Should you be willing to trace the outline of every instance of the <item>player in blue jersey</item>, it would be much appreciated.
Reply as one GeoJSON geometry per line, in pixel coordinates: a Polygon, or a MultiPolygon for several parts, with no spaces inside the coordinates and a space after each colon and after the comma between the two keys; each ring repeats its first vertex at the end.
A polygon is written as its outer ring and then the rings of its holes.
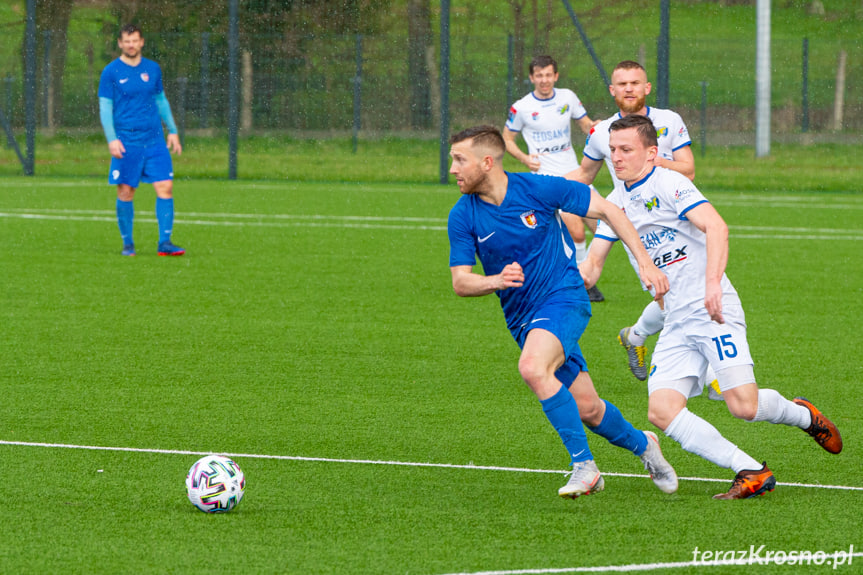
{"type": "Polygon", "coordinates": [[[118,44],[122,55],[103,69],[98,90],[100,116],[112,158],[108,183],[117,186],[116,208],[118,223],[123,242],[122,255],[135,256],[133,236],[133,198],[140,181],[153,184],[156,194],[156,213],[159,230],[158,256],[182,256],[186,251],[171,242],[174,214],[172,161],[169,150],[179,154],[182,150],[175,123],[163,88],[162,73],[158,64],[141,56],[144,41],[140,29],[132,24],[121,28],[118,44]],[[168,129],[167,144],[162,125],[163,120],[168,129]]]}
{"type": "MultiPolygon", "coordinates": [[[[766,464],[754,459],[720,434],[710,423],[688,410],[686,401],[702,391],[701,379],[709,365],[714,369],[728,409],[735,417],[748,421],[764,421],[802,428],[826,451],[836,454],[842,451],[842,439],[835,425],[805,398],[786,399],[775,390],[759,388],[754,375],[753,362],[747,339],[745,316],[738,294],[725,273],[728,256],[728,228],[721,216],[686,176],[654,164],[658,151],[656,128],[648,117],[631,114],[612,123],[609,144],[617,182],[608,200],[623,210],[636,229],[648,254],[667,274],[672,287],[664,297],[667,318],[653,354],[648,384],[650,421],[678,443],[682,448],[722,467],[731,469],[737,474],[729,491],[715,496],[716,500],[749,498],[772,490],[777,482],[766,464]]],[[[587,260],[579,267],[588,285],[599,278],[606,258],[619,234],[600,221],[587,260]]]]}
{"type": "Polygon", "coordinates": [[[558,491],[560,496],[570,498],[603,490],[604,482],[589,448],[582,422],[597,434],[639,456],[659,488],[668,494],[677,490],[677,475],[662,455],[655,433],[636,430],[612,403],[599,399],[578,344],[591,314],[588,296],[573,256],[572,240],[560,218],[560,210],[609,222],[638,258],[642,280],[660,297],[669,290],[666,276],[653,264],[625,215],[587,186],[558,177],[506,172],[501,168],[506,146],[500,132],[492,126],[480,126],[455,134],[451,140],[451,173],[455,176],[462,195],[450,212],[448,223],[451,274],[455,293],[461,297],[498,295],[509,330],[522,350],[518,365],[522,377],[540,401],[545,414],[558,433],[570,455],[573,471],[567,484],[558,491]],[[472,271],[478,257],[483,267],[484,275],[472,271]]]}

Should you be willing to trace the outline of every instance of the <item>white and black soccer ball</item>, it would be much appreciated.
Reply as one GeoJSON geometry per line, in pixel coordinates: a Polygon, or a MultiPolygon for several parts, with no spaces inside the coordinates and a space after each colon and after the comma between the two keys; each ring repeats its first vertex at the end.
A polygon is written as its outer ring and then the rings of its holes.
{"type": "Polygon", "coordinates": [[[229,458],[218,455],[207,455],[194,463],[186,476],[187,495],[191,503],[200,510],[207,513],[217,513],[228,512],[237,506],[243,498],[245,486],[245,477],[243,472],[237,464],[229,458]]]}

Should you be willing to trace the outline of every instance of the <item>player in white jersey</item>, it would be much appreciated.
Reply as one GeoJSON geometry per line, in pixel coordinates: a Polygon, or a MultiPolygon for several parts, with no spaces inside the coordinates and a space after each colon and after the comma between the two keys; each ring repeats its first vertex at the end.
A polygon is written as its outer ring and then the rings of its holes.
{"type": "MultiPolygon", "coordinates": [[[[615,121],[632,113],[649,117],[657,129],[658,151],[655,165],[676,171],[693,180],[695,171],[694,160],[688,131],[681,117],[673,111],[647,107],[645,98],[652,91],[644,69],[638,62],[627,60],[619,63],[612,72],[610,91],[619,109],[619,113],[597,124],[591,132],[586,142],[580,167],[565,177],[591,185],[605,160],[615,185],[619,182],[611,163],[609,147],[609,126],[615,121]]],[[[645,307],[635,325],[621,329],[617,338],[626,350],[630,369],[636,378],[643,381],[647,379],[646,351],[645,342],[648,337],[661,331],[664,321],[664,312],[659,302],[652,301],[645,307]]],[[[709,377],[705,383],[713,382],[713,377],[709,377]]]]}
{"type": "MultiPolygon", "coordinates": [[[[737,293],[725,273],[728,256],[728,229],[723,219],[691,181],[678,173],[654,165],[658,147],[655,128],[647,117],[632,114],[611,124],[610,144],[612,162],[619,182],[607,200],[623,209],[655,264],[667,274],[670,288],[664,297],[667,318],[651,361],[648,419],[688,451],[737,473],[730,491],[714,496],[719,499],[749,498],[772,490],[777,482],[765,463],[761,464],[722,436],[712,425],[687,409],[687,399],[702,392],[699,380],[709,365],[714,369],[728,409],[735,417],[748,421],[764,421],[798,427],[809,433],[826,451],[836,454],[842,450],[842,439],[836,427],[807,400],[799,397],[790,402],[773,389],[758,389],[747,339],[745,316],[737,293]]],[[[587,258],[580,268],[587,285],[597,280],[617,235],[601,221],[587,258]]]]}
{"type": "MultiPolygon", "coordinates": [[[[507,152],[526,166],[530,171],[545,175],[562,176],[578,168],[579,164],[572,144],[571,121],[575,120],[584,134],[588,134],[594,123],[589,117],[585,108],[575,93],[567,88],[554,88],[559,76],[557,62],[551,56],[543,55],[534,58],[529,65],[529,77],[535,89],[511,106],[503,133],[507,152]],[[523,153],[516,141],[519,132],[527,144],[528,154],[523,153]]],[[[583,220],[577,216],[563,213],[562,217],[574,241],[577,262],[582,262],[586,254],[586,240],[583,220]]],[[[588,293],[592,302],[599,302],[605,300],[598,288],[594,287],[588,293]]]]}
{"type": "MultiPolygon", "coordinates": [[[[680,115],[670,110],[645,106],[640,114],[648,117],[657,129],[658,151],[658,158],[673,162],[675,151],[683,151],[677,155],[693,156],[690,148],[691,144],[687,128],[680,115]]],[[[600,163],[604,160],[612,177],[614,186],[619,183],[611,161],[609,147],[609,127],[615,121],[627,115],[620,112],[613,116],[598,123],[588,136],[583,153],[584,160],[581,167],[590,162],[600,163]]],[[[692,179],[694,178],[694,160],[685,161],[676,166],[687,171],[681,173],[692,179]]]]}

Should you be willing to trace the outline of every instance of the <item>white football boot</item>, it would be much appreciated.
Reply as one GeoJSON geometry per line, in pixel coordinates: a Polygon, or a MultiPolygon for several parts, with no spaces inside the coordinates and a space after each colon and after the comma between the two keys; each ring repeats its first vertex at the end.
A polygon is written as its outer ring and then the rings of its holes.
{"type": "Polygon", "coordinates": [[[656,434],[650,431],[644,431],[648,441],[648,446],[640,458],[656,486],[665,493],[674,493],[678,488],[678,478],[674,469],[665,459],[662,453],[656,434]]]}
{"type": "Polygon", "coordinates": [[[599,492],[604,489],[604,481],[594,460],[588,460],[573,464],[573,469],[567,484],[559,489],[559,496],[566,498],[575,499],[580,496],[599,492]]]}

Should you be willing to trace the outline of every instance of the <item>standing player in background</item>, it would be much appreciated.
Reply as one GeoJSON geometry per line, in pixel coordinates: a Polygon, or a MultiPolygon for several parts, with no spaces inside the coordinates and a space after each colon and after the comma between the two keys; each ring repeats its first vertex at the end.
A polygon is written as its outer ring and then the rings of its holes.
{"type": "Polygon", "coordinates": [[[599,218],[613,227],[638,259],[640,276],[645,284],[654,288],[658,298],[668,290],[668,281],[651,260],[624,213],[587,186],[561,178],[525,173],[507,173],[502,166],[506,146],[500,133],[495,127],[481,126],[456,133],[451,140],[452,173],[462,194],[449,214],[450,263],[453,289],[461,298],[497,294],[509,329],[522,351],[518,363],[519,373],[534,393],[571,456],[572,474],[567,484],[559,489],[560,497],[573,498],[603,490],[604,482],[589,448],[582,422],[599,435],[639,457],[659,489],[669,494],[677,490],[678,480],[673,468],[664,459],[655,433],[637,430],[613,404],[598,397],[578,343],[590,317],[590,305],[578,268],[573,260],[571,242],[559,215],[561,211],[599,218]],[[472,271],[478,257],[485,275],[472,271]]]}
{"type": "MultiPolygon", "coordinates": [[[[658,146],[655,126],[643,115],[631,115],[611,123],[610,143],[611,157],[618,182],[607,200],[622,209],[634,226],[650,256],[667,273],[671,288],[663,297],[668,318],[654,350],[649,383],[648,419],[685,450],[737,473],[729,492],[715,495],[714,499],[743,499],[772,491],[777,481],[765,463],[760,463],[724,437],[713,425],[687,409],[688,398],[702,393],[701,378],[709,364],[715,370],[727,407],[734,416],[749,422],[766,421],[804,429],[827,452],[839,454],[844,446],[837,427],[804,397],[788,400],[775,390],[759,388],[754,375],[754,365],[748,344],[745,317],[740,298],[725,273],[728,256],[728,225],[691,181],[677,172],[653,165],[658,146]]],[[[599,278],[606,258],[619,235],[601,220],[587,258],[580,269],[587,285],[599,278]]],[[[633,266],[640,272],[640,259],[633,266]]]]}
{"type": "Polygon", "coordinates": [[[121,29],[118,43],[122,55],[105,67],[101,75],[98,93],[101,120],[112,158],[108,183],[118,186],[116,207],[118,223],[123,242],[122,256],[135,256],[135,248],[133,238],[134,194],[141,181],[153,184],[156,194],[156,213],[159,229],[158,256],[181,256],[186,250],[173,244],[171,238],[174,217],[173,186],[173,168],[169,150],[181,154],[182,150],[177,131],[163,87],[161,69],[157,63],[141,56],[144,41],[140,29],[133,25],[126,25],[121,29]],[[168,128],[167,145],[162,126],[162,120],[168,128]]]}
{"type": "MultiPolygon", "coordinates": [[[[562,176],[578,168],[578,160],[572,146],[571,135],[571,119],[576,120],[582,132],[587,135],[594,123],[588,116],[586,110],[575,93],[568,89],[556,89],[555,84],[559,77],[557,63],[551,56],[536,56],[529,65],[529,77],[534,86],[534,90],[511,106],[503,134],[507,151],[531,171],[544,175],[562,176]],[[528,147],[528,154],[524,153],[517,144],[516,137],[520,132],[528,147]]],[[[577,262],[583,261],[587,250],[584,224],[579,217],[564,213],[563,218],[575,245],[577,262]]],[[[605,298],[595,285],[588,293],[591,302],[601,302],[605,298]]]]}
{"type": "MultiPolygon", "coordinates": [[[[609,89],[619,109],[619,113],[598,123],[591,131],[585,146],[580,167],[565,177],[591,185],[605,160],[615,186],[620,182],[614,171],[609,148],[609,126],[617,119],[635,114],[648,117],[657,128],[658,150],[654,165],[673,170],[693,180],[695,173],[694,157],[688,131],[681,117],[674,111],[648,107],[646,103],[646,96],[652,92],[644,68],[635,61],[622,61],[613,69],[609,89]]],[[[664,312],[658,301],[651,301],[633,326],[622,328],[617,338],[627,351],[630,370],[636,378],[643,381],[647,379],[646,351],[645,342],[648,337],[661,331],[664,321],[664,312]]]]}

